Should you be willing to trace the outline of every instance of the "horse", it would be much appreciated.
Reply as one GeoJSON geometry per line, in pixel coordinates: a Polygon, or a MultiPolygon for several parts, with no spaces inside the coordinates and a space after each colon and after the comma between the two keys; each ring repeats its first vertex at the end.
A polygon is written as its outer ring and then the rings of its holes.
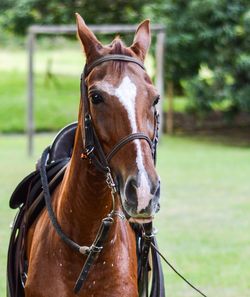
{"type": "MultiPolygon", "coordinates": [[[[25,247],[25,257],[28,262],[24,287],[24,297],[72,297],[76,293],[81,297],[107,297],[127,296],[131,297],[148,296],[148,289],[141,288],[138,279],[138,244],[134,229],[141,230],[146,242],[153,236],[151,231],[147,237],[147,226],[151,226],[155,215],[159,211],[160,179],[155,168],[155,154],[157,139],[157,118],[156,105],[159,100],[159,95],[143,65],[151,41],[149,20],[143,21],[137,28],[132,45],[127,48],[118,36],[108,45],[103,45],[85,23],[80,15],[76,13],[77,34],[86,56],[86,64],[81,81],[81,97],[72,153],[70,160],[66,165],[64,175],[50,196],[46,172],[40,169],[45,197],[47,188],[48,207],[41,211],[27,231],[25,247]]],[[[141,261],[147,263],[146,275],[150,269],[148,260],[149,246],[145,245],[144,257],[141,261]]],[[[40,162],[47,163],[48,151],[40,162]]],[[[164,296],[164,292],[151,295],[157,297],[164,296]]]]}

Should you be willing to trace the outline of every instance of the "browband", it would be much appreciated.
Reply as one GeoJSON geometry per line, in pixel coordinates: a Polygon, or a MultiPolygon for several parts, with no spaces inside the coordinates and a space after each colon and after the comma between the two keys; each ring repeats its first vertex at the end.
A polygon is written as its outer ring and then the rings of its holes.
{"type": "Polygon", "coordinates": [[[137,59],[129,56],[122,55],[116,54],[112,54],[114,55],[107,55],[96,60],[89,65],[86,66],[85,71],[85,76],[88,76],[91,71],[97,66],[107,61],[118,61],[131,62],[136,64],[142,68],[144,71],[145,69],[145,67],[143,63],[137,59]]]}

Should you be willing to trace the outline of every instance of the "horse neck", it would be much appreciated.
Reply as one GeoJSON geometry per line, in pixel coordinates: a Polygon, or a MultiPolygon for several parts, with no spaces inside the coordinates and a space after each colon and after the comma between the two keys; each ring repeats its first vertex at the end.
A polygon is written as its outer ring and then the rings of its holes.
{"type": "Polygon", "coordinates": [[[71,230],[68,230],[70,233],[74,232],[78,234],[73,234],[76,240],[79,238],[83,239],[83,234],[90,234],[92,230],[89,229],[93,226],[93,231],[97,228],[97,224],[100,224],[101,220],[110,212],[112,201],[109,188],[107,187],[104,174],[99,172],[86,160],[82,160],[80,157],[83,149],[83,145],[81,133],[81,125],[78,125],[75,138],[74,148],[71,160],[67,169],[55,203],[56,210],[59,221],[64,222],[68,221],[70,223],[65,226],[68,229],[72,226],[75,231],[71,230]],[[88,228],[88,232],[84,232],[86,228],[88,228]]]}
{"type": "MultiPolygon", "coordinates": [[[[81,130],[81,125],[78,125],[73,153],[70,163],[66,171],[65,176],[55,200],[55,207],[58,219],[64,231],[67,234],[80,245],[91,245],[96,235],[102,219],[110,212],[112,205],[111,193],[105,182],[105,176],[101,173],[97,172],[93,165],[89,164],[87,160],[81,160],[80,156],[82,152],[83,146],[81,130]]],[[[125,296],[124,288],[130,292],[129,297],[137,296],[137,267],[135,238],[132,230],[128,222],[117,217],[115,217],[113,226],[109,232],[108,238],[102,253],[98,260],[99,265],[95,273],[89,276],[89,284],[97,282],[96,275],[104,275],[114,276],[111,297],[119,295],[125,296]],[[129,278],[131,283],[127,284],[129,278]]],[[[106,285],[110,286],[110,280],[108,277],[106,285]]],[[[120,209],[118,198],[116,209],[120,209]]],[[[100,285],[103,285],[103,281],[99,280],[100,285]]],[[[77,262],[80,263],[78,258],[77,262]]]]}

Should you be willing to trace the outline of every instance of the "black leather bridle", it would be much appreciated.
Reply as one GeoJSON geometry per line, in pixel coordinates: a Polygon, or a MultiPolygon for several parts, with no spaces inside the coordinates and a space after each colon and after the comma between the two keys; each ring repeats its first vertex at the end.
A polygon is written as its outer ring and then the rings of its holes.
{"type": "MultiPolygon", "coordinates": [[[[154,162],[156,162],[156,148],[158,141],[158,129],[159,121],[158,114],[155,107],[154,114],[154,119],[155,123],[153,139],[150,139],[145,133],[141,132],[133,133],[121,139],[106,156],[103,150],[101,144],[95,131],[91,116],[86,81],[87,77],[95,67],[105,62],[112,61],[130,62],[136,64],[144,70],[146,69],[143,64],[135,58],[123,55],[107,55],[96,60],[90,65],[86,64],[83,72],[81,76],[81,98],[84,112],[83,117],[83,126],[86,132],[82,134],[84,150],[80,157],[83,159],[88,159],[96,168],[98,170],[104,173],[108,187],[110,186],[113,205],[112,209],[105,219],[103,219],[94,241],[90,247],[86,246],[81,246],[68,237],[64,232],[58,222],[53,210],[51,203],[51,198],[46,170],[46,164],[50,151],[50,147],[46,148],[41,157],[40,170],[41,180],[44,194],[45,202],[49,217],[57,233],[62,240],[73,249],[87,256],[87,258],[81,272],[75,285],[74,292],[78,293],[87,277],[89,271],[92,265],[99,255],[107,238],[108,232],[114,221],[113,217],[116,215],[125,220],[125,216],[115,210],[115,194],[117,191],[117,186],[114,181],[110,167],[110,162],[114,155],[124,146],[128,143],[134,140],[139,139],[147,141],[151,149],[154,162]]],[[[148,239],[147,248],[144,249],[143,258],[147,259],[149,250],[150,242],[148,239]]],[[[144,233],[147,238],[150,238],[152,232],[151,228],[152,226],[150,223],[150,230],[144,233]]],[[[149,285],[143,281],[146,275],[144,272],[141,277],[145,287],[149,285]]],[[[144,270],[147,272],[147,265],[145,264],[144,270]]]]}
{"type": "Polygon", "coordinates": [[[84,118],[85,135],[82,135],[83,141],[85,144],[85,148],[82,154],[82,159],[88,159],[94,164],[97,169],[105,174],[110,174],[111,170],[109,165],[111,160],[118,151],[125,145],[133,140],[138,139],[145,140],[149,144],[155,163],[156,161],[156,148],[158,141],[158,136],[159,116],[155,107],[154,114],[154,132],[153,139],[150,139],[145,133],[141,132],[133,133],[126,136],[119,141],[106,156],[95,131],[90,112],[89,99],[87,90],[86,79],[95,67],[105,62],[112,61],[126,62],[133,63],[145,70],[144,64],[137,59],[129,56],[121,55],[106,55],[106,56],[99,58],[89,65],[86,64],[83,72],[81,76],[81,98],[83,106],[84,112],[83,120],[84,118]]]}

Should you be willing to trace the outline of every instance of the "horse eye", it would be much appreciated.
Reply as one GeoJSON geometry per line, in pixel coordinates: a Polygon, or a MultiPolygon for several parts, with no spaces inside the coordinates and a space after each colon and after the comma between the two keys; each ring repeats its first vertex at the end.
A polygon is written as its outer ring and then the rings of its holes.
{"type": "Polygon", "coordinates": [[[153,106],[157,105],[160,99],[160,96],[158,96],[154,99],[153,106]]]}
{"type": "Polygon", "coordinates": [[[95,93],[91,95],[91,102],[94,104],[98,104],[104,101],[102,96],[98,93],[95,93]]]}

